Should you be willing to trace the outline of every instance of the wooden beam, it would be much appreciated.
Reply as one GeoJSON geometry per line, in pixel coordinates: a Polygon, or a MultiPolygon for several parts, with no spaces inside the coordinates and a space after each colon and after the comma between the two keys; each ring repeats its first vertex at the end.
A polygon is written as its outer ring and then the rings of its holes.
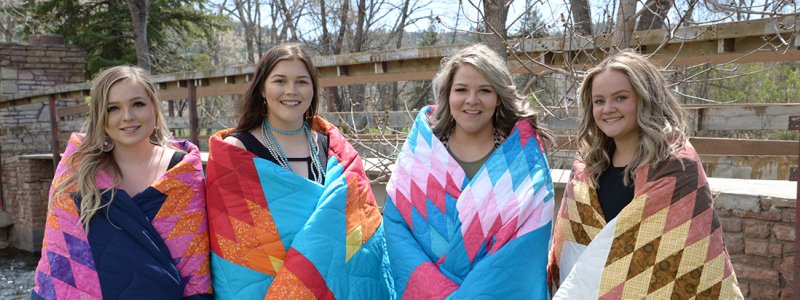
{"type": "Polygon", "coordinates": [[[189,80],[187,83],[188,87],[188,107],[190,123],[190,141],[196,145],[199,145],[199,130],[197,106],[197,88],[193,80],[189,80]]]}
{"type": "MultiPolygon", "coordinates": [[[[4,143],[0,143],[0,212],[4,212],[5,210],[5,202],[3,186],[5,182],[4,180],[3,182],[3,175],[4,171],[2,159],[2,144],[4,143]]],[[[2,141],[2,135],[0,135],[0,141],[2,141]]],[[[0,134],[2,134],[2,131],[0,131],[0,134]]]]}
{"type": "Polygon", "coordinates": [[[57,111],[56,94],[50,94],[49,97],[49,101],[48,103],[50,116],[51,134],[51,147],[53,158],[52,160],[54,172],[57,168],[60,158],[59,141],[58,136],[59,132],[57,111]]]}

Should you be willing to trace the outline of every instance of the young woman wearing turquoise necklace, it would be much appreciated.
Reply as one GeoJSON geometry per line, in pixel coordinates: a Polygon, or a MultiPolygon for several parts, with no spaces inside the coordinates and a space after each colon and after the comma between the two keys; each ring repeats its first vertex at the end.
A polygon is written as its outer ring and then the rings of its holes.
{"type": "Polygon", "coordinates": [[[241,99],[236,127],[222,130],[210,137],[206,187],[211,255],[211,273],[215,299],[292,299],[305,296],[323,298],[350,299],[392,299],[393,295],[380,212],[360,156],[335,126],[316,113],[319,86],[318,73],[304,44],[282,44],[270,48],[260,59],[247,89],[241,99]]]}
{"type": "MultiPolygon", "coordinates": [[[[314,84],[304,62],[298,59],[284,59],[276,62],[268,73],[263,77],[264,81],[260,89],[265,113],[260,120],[247,120],[259,122],[261,126],[257,126],[246,132],[242,131],[231,133],[224,141],[248,150],[274,163],[291,172],[323,185],[327,157],[327,137],[310,129],[309,123],[316,103],[312,104],[315,95],[314,84]]],[[[251,115],[251,118],[259,117],[251,115]]]]}

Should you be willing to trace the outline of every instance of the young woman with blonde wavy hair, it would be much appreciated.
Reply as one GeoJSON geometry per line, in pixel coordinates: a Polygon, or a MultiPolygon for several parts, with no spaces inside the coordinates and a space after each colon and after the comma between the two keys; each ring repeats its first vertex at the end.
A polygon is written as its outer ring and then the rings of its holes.
{"type": "Polygon", "coordinates": [[[509,299],[543,299],[547,298],[546,275],[547,252],[552,224],[554,190],[544,149],[545,137],[534,112],[517,92],[506,62],[496,53],[485,45],[478,44],[467,47],[445,59],[433,82],[436,105],[425,107],[419,113],[397,159],[395,169],[387,185],[387,199],[384,213],[390,262],[398,296],[411,299],[478,298],[509,299]]]}
{"type": "Polygon", "coordinates": [[[685,113],[658,68],[642,56],[631,51],[621,51],[589,70],[580,88],[580,104],[583,116],[579,128],[579,150],[558,214],[548,268],[550,285],[556,299],[623,298],[688,298],[706,296],[712,298],[730,299],[742,297],[722,236],[722,231],[704,171],[698,155],[687,139],[685,113]]]}
{"type": "Polygon", "coordinates": [[[80,133],[73,133],[56,171],[51,189],[45,234],[32,299],[115,298],[210,298],[211,290],[208,260],[208,239],[205,208],[203,171],[198,148],[189,142],[171,140],[157,94],[157,88],[145,70],[137,67],[119,65],[100,72],[93,81],[88,117],[80,133]]]}

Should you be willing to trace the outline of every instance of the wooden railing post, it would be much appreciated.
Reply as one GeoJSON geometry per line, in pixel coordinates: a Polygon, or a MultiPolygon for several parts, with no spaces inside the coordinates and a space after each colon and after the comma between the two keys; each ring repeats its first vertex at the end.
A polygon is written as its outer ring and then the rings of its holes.
{"type": "MultiPolygon", "coordinates": [[[[794,247],[795,251],[794,256],[794,278],[792,284],[792,288],[795,298],[800,298],[800,241],[797,237],[800,232],[800,145],[798,148],[798,164],[794,171],[794,179],[797,183],[797,190],[795,206],[796,212],[795,237],[794,242],[794,247]]],[[[800,115],[796,116],[790,116],[788,130],[796,130],[798,133],[798,139],[800,143],[800,115]]]]}
{"type": "Polygon", "coordinates": [[[59,131],[58,126],[56,102],[56,94],[49,94],[49,107],[51,130],[51,141],[53,169],[54,173],[57,168],[58,164],[60,160],[60,154],[58,137],[59,131]]]}
{"type": "Polygon", "coordinates": [[[197,105],[197,86],[195,80],[191,79],[187,80],[188,90],[188,102],[189,100],[188,106],[190,121],[190,136],[191,142],[200,147],[199,138],[199,131],[197,105]]]}
{"type": "MultiPolygon", "coordinates": [[[[0,212],[5,211],[4,200],[5,202],[4,198],[3,183],[4,185],[3,177],[3,173],[2,152],[2,148],[0,147],[0,212]]],[[[2,140],[2,136],[0,135],[0,141],[2,140]]],[[[0,146],[3,144],[4,143],[0,143],[0,146]]],[[[0,132],[0,134],[2,134],[2,132],[0,132]]]]}

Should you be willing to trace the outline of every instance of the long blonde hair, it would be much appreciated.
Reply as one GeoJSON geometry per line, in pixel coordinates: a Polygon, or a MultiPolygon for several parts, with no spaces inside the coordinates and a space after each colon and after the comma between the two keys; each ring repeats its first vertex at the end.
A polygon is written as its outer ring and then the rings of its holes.
{"type": "Polygon", "coordinates": [[[635,171],[648,164],[658,165],[683,147],[687,143],[685,113],[660,71],[644,57],[627,49],[607,58],[597,66],[589,70],[580,87],[580,103],[583,116],[579,126],[579,153],[589,172],[592,182],[596,187],[599,176],[611,163],[609,152],[614,148],[614,141],[603,133],[596,124],[592,112],[592,84],[595,77],[603,71],[612,70],[625,74],[635,91],[638,101],[636,121],[639,128],[639,143],[632,160],[624,169],[624,183],[628,186],[635,177],[635,171]]]}
{"type": "Polygon", "coordinates": [[[75,188],[81,197],[79,210],[80,222],[88,233],[89,222],[96,212],[111,203],[115,195],[114,189],[99,191],[95,177],[100,170],[106,170],[113,179],[113,187],[119,186],[121,179],[121,170],[110,152],[101,151],[106,135],[104,128],[107,121],[108,94],[113,85],[124,80],[133,80],[142,86],[152,102],[156,116],[156,127],[151,142],[157,145],[166,146],[170,135],[156,90],[157,88],[146,71],[138,67],[132,66],[117,66],[102,71],[95,76],[90,93],[91,99],[89,103],[90,110],[89,115],[81,130],[84,135],[83,140],[66,163],[75,172],[58,182],[51,195],[51,199],[55,199],[75,188]],[[101,204],[102,195],[110,191],[111,195],[109,202],[105,204],[101,204]]]}
{"type": "Polygon", "coordinates": [[[440,139],[455,127],[455,121],[449,106],[450,91],[455,73],[462,65],[469,64],[482,74],[495,90],[500,104],[496,109],[492,121],[493,127],[500,130],[504,136],[508,136],[512,128],[520,118],[528,119],[538,134],[549,141],[550,135],[539,127],[538,120],[536,113],[517,91],[506,63],[498,54],[485,45],[481,44],[476,44],[463,49],[453,56],[444,61],[440,71],[434,76],[432,84],[435,98],[438,106],[433,116],[434,123],[432,129],[433,133],[440,139]]]}

